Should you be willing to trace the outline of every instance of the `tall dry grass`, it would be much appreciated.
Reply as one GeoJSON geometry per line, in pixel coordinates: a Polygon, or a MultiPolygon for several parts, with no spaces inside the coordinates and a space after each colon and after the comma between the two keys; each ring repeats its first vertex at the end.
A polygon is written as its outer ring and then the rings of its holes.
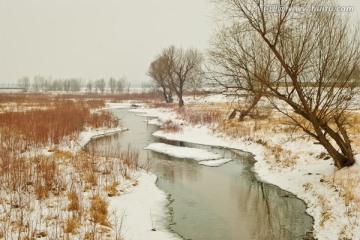
{"type": "Polygon", "coordinates": [[[12,112],[8,110],[0,114],[0,207],[3,211],[0,211],[0,232],[4,239],[33,239],[46,236],[50,239],[61,239],[65,237],[72,240],[74,235],[78,239],[85,239],[87,232],[92,232],[93,239],[112,239],[110,232],[108,238],[98,231],[105,223],[107,228],[112,224],[106,210],[107,206],[100,202],[101,215],[95,217],[91,215],[91,202],[90,195],[100,195],[105,199],[108,195],[103,186],[111,186],[111,193],[120,193],[122,179],[131,177],[120,175],[124,172],[131,172],[131,168],[138,165],[135,152],[126,159],[126,164],[118,159],[111,159],[101,158],[95,154],[80,152],[75,154],[57,149],[56,146],[65,138],[74,136],[88,126],[97,127],[116,127],[119,123],[117,119],[107,112],[95,112],[91,110],[105,105],[103,100],[87,100],[55,98],[48,96],[40,95],[31,97],[23,96],[7,96],[0,101],[17,101],[18,106],[31,103],[32,106],[43,106],[43,109],[33,108],[12,112]],[[92,174],[92,181],[97,184],[89,184],[86,180],[86,174],[92,174]],[[45,155],[43,153],[43,147],[47,148],[51,145],[52,150],[45,155]],[[91,217],[97,222],[88,222],[91,217]]]}
{"type": "Polygon", "coordinates": [[[220,111],[217,109],[213,109],[209,106],[204,108],[199,107],[194,107],[188,106],[190,107],[186,107],[178,108],[176,111],[180,118],[184,119],[184,120],[193,125],[208,125],[217,124],[223,120],[224,118],[224,113],[220,111]]]}
{"type": "Polygon", "coordinates": [[[98,127],[116,127],[118,123],[118,119],[117,119],[107,112],[95,113],[90,113],[91,108],[102,106],[104,102],[90,101],[80,101],[64,100],[49,104],[48,108],[44,110],[34,109],[23,112],[7,112],[0,114],[0,129],[2,141],[7,142],[14,138],[16,139],[12,140],[25,145],[57,144],[65,137],[81,131],[87,126],[98,127]]]}
{"type": "Polygon", "coordinates": [[[167,120],[165,121],[161,124],[160,129],[164,131],[165,132],[173,133],[177,133],[182,131],[182,126],[178,123],[175,122],[171,120],[167,120]]]}

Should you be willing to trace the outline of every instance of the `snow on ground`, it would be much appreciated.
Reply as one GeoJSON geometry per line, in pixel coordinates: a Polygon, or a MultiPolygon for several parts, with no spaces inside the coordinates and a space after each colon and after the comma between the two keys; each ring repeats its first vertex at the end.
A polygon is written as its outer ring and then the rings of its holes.
{"type": "MultiPolygon", "coordinates": [[[[218,93],[220,94],[213,94],[197,97],[196,96],[196,101],[199,102],[209,102],[213,103],[228,102],[234,101],[235,98],[234,95],[224,94],[218,93]]],[[[192,97],[188,96],[190,97],[185,97],[184,100],[185,102],[192,101],[193,101],[193,97],[192,97]]]]}
{"type": "Polygon", "coordinates": [[[134,108],[142,107],[143,105],[137,102],[131,101],[123,101],[125,102],[115,103],[106,103],[106,107],[101,110],[121,109],[125,109],[134,108]]]}
{"type": "Polygon", "coordinates": [[[123,220],[121,231],[123,239],[136,240],[140,240],[144,239],[151,240],[165,240],[180,239],[178,235],[172,233],[166,228],[164,223],[168,221],[166,214],[168,210],[166,209],[167,201],[167,197],[165,193],[157,188],[155,183],[157,178],[154,174],[143,172],[138,173],[137,182],[138,180],[138,185],[131,190],[131,192],[125,194],[111,199],[109,206],[109,208],[115,211],[118,218],[123,220]]]}
{"type": "Polygon", "coordinates": [[[210,152],[206,150],[194,148],[184,147],[175,146],[167,144],[161,143],[153,143],[148,145],[145,149],[150,150],[168,155],[174,157],[179,158],[192,159],[198,162],[198,164],[213,167],[217,167],[222,165],[228,162],[232,161],[232,159],[228,159],[222,158],[222,156],[221,155],[216,153],[210,152]]]}
{"type": "Polygon", "coordinates": [[[119,132],[127,130],[126,128],[110,128],[112,129],[106,128],[99,128],[97,129],[88,129],[80,133],[78,140],[79,145],[84,146],[91,140],[94,139],[102,137],[111,135],[116,133],[119,132]]]}
{"type": "Polygon", "coordinates": [[[161,143],[151,143],[144,149],[150,150],[161,153],[178,158],[181,158],[192,159],[196,161],[213,160],[218,159],[222,157],[220,154],[213,153],[206,150],[194,148],[184,147],[175,146],[167,144],[161,143]]]}
{"type": "Polygon", "coordinates": [[[88,128],[81,132],[76,138],[76,139],[69,140],[65,139],[58,147],[60,149],[64,151],[69,151],[73,153],[75,153],[83,148],[90,140],[106,136],[109,136],[119,132],[129,130],[127,129],[122,127],[119,127],[115,128],[98,128],[96,129],[92,128],[88,128]]]}
{"type": "Polygon", "coordinates": [[[200,161],[199,164],[211,167],[218,167],[222,165],[231,161],[232,161],[232,159],[222,158],[223,159],[210,160],[200,161]]]}
{"type": "MultiPolygon", "coordinates": [[[[324,152],[322,146],[313,144],[312,140],[299,137],[292,139],[284,132],[278,132],[273,129],[267,129],[254,133],[252,137],[247,136],[234,138],[219,133],[215,134],[211,129],[205,126],[190,126],[183,123],[181,132],[171,133],[163,131],[158,131],[153,134],[154,136],[170,140],[192,142],[192,143],[232,148],[250,152],[255,155],[256,163],[254,166],[254,170],[259,178],[263,181],[276,185],[283,189],[293,193],[305,201],[308,207],[307,212],[314,217],[314,236],[319,239],[360,239],[360,229],[358,215],[360,211],[360,204],[353,203],[349,207],[349,203],[341,188],[342,185],[336,185],[336,181],[349,181],[355,177],[353,185],[356,186],[360,177],[360,164],[356,164],[350,168],[345,168],[337,171],[331,159],[327,160],[321,156],[324,152]],[[356,174],[351,179],[348,172],[352,170],[356,174]],[[353,208],[356,212],[350,213],[353,208]]],[[[160,120],[153,122],[158,124],[169,119],[175,122],[179,121],[178,117],[175,112],[168,109],[136,109],[131,111],[141,113],[140,116],[153,117],[158,117],[160,120]]],[[[358,155],[356,160],[360,161],[360,156],[358,155]]]]}
{"type": "Polygon", "coordinates": [[[176,118],[176,114],[173,112],[169,111],[169,109],[165,108],[146,108],[142,107],[144,108],[138,108],[129,110],[129,112],[139,113],[137,114],[140,116],[153,118],[154,117],[159,117],[163,120],[167,118],[168,119],[172,119],[176,118]]]}

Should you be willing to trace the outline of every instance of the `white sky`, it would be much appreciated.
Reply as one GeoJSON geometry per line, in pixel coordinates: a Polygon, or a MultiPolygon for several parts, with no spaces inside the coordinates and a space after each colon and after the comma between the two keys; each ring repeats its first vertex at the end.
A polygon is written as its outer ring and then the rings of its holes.
{"type": "Polygon", "coordinates": [[[25,75],[32,77],[37,74],[62,78],[71,77],[79,77],[85,79],[108,78],[112,76],[117,78],[124,75],[135,85],[148,80],[146,73],[148,67],[155,56],[161,49],[170,45],[189,47],[195,47],[205,51],[211,33],[212,15],[211,5],[205,0],[0,0],[0,83],[16,83],[19,78],[25,75]]]}
{"type": "MultiPolygon", "coordinates": [[[[150,63],[161,49],[170,45],[186,47],[195,47],[204,51],[208,46],[208,42],[213,31],[212,7],[208,0],[0,0],[0,83],[16,83],[19,78],[26,75],[32,78],[37,74],[56,78],[79,77],[86,80],[93,79],[126,76],[133,86],[148,80],[146,72],[150,63]]],[[[355,11],[351,16],[359,16],[360,10],[360,0],[341,0],[339,5],[346,5],[355,6],[355,11]]]]}

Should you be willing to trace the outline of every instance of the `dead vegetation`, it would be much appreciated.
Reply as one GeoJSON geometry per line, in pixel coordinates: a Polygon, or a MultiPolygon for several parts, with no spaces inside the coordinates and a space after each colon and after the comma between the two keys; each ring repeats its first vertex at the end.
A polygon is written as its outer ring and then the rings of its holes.
{"type": "Polygon", "coordinates": [[[171,120],[167,120],[165,121],[161,124],[160,129],[166,132],[173,133],[177,133],[182,131],[182,127],[179,123],[175,123],[175,122],[171,120]]]}
{"type": "MultiPolygon", "coordinates": [[[[110,128],[118,126],[119,121],[107,112],[93,110],[104,106],[104,100],[81,100],[58,98],[52,96],[36,95],[30,97],[19,95],[19,99],[15,96],[7,96],[9,101],[15,102],[19,108],[15,111],[7,109],[0,114],[0,175],[0,231],[2,239],[33,239],[43,237],[50,239],[114,239],[113,236],[120,236],[117,227],[112,225],[119,219],[114,219],[108,209],[108,198],[117,196],[136,181],[136,176],[135,172],[139,167],[137,150],[129,147],[128,151],[118,153],[118,158],[106,158],[91,152],[71,152],[60,148],[61,142],[75,141],[77,134],[88,127],[101,127],[110,128]]],[[[0,96],[1,103],[6,103],[4,96],[0,96]]]]}
{"type": "Polygon", "coordinates": [[[186,108],[178,108],[177,111],[178,115],[183,119],[192,125],[209,125],[220,122],[222,120],[222,116],[220,111],[219,110],[211,109],[206,109],[200,108],[195,111],[192,107],[186,108]]]}

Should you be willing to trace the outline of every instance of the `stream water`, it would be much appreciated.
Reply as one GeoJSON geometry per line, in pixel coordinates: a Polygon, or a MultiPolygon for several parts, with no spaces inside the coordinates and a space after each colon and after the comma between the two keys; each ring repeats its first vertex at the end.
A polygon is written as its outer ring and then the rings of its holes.
{"type": "Polygon", "coordinates": [[[102,153],[111,154],[110,149],[118,149],[120,144],[121,148],[127,148],[129,144],[140,150],[140,159],[151,159],[150,170],[158,176],[157,186],[168,194],[169,202],[169,229],[175,232],[185,239],[200,240],[225,240],[300,239],[312,239],[308,233],[312,231],[313,219],[305,213],[306,205],[293,195],[273,185],[258,181],[251,170],[254,160],[251,154],[232,149],[227,149],[174,141],[166,141],[153,137],[152,133],[159,127],[146,124],[146,118],[139,117],[125,109],[117,109],[112,112],[122,120],[124,126],[130,130],[110,136],[94,140],[88,146],[102,153]],[[200,148],[219,153],[226,157],[231,157],[233,161],[219,167],[210,167],[199,165],[196,161],[189,159],[180,159],[142,149],[152,142],[164,142],[175,145],[200,148]]]}

